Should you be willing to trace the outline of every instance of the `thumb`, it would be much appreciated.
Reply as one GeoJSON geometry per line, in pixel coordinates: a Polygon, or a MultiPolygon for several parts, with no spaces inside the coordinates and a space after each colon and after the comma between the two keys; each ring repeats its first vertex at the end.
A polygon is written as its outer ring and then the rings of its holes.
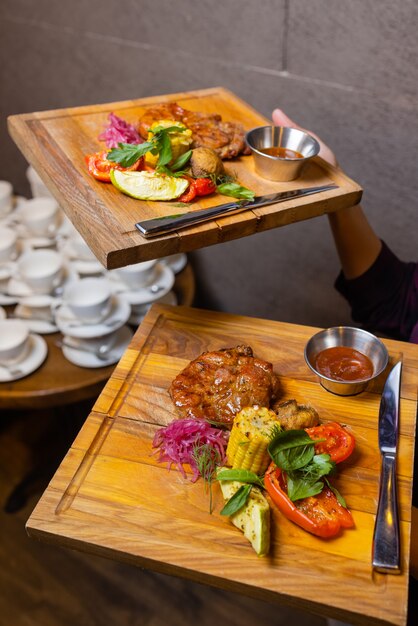
{"type": "Polygon", "coordinates": [[[274,125],[279,126],[288,127],[290,126],[294,128],[299,128],[301,127],[297,124],[290,118],[280,109],[276,108],[272,113],[272,117],[274,125]]]}
{"type": "Polygon", "coordinates": [[[328,146],[314,133],[310,131],[306,131],[304,128],[297,124],[290,118],[280,109],[276,108],[272,114],[272,119],[275,126],[290,127],[296,128],[307,132],[315,138],[319,142],[320,146],[320,150],[319,155],[326,161],[337,168],[338,165],[336,158],[334,154],[328,146]]]}

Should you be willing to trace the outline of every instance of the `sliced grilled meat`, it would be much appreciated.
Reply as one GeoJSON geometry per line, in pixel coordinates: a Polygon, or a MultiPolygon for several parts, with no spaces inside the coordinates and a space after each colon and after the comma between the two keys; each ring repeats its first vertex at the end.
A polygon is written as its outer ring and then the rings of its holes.
{"type": "Polygon", "coordinates": [[[146,140],[149,129],[154,122],[164,119],[169,119],[182,122],[192,131],[193,147],[205,147],[213,149],[221,159],[230,159],[242,154],[250,154],[244,140],[245,132],[241,124],[233,122],[223,122],[220,114],[189,111],[174,102],[169,103],[163,103],[146,110],[139,120],[138,132],[146,140]]]}

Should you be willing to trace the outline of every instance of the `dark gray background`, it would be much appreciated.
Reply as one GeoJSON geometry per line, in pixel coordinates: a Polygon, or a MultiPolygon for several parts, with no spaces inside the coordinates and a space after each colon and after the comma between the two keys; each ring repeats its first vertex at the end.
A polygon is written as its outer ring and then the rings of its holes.
{"type": "MultiPolygon", "coordinates": [[[[416,211],[418,191],[418,71],[417,4],[411,0],[347,0],[343,3],[330,0],[175,0],[75,0],[66,3],[53,0],[2,0],[0,8],[0,31],[1,179],[10,180],[19,194],[30,195],[25,176],[27,164],[7,134],[6,117],[10,114],[129,99],[214,86],[226,86],[269,118],[274,107],[279,106],[303,126],[316,132],[333,147],[343,169],[364,187],[363,206],[377,232],[403,260],[416,260],[417,243],[416,211]]],[[[199,306],[277,320],[324,326],[350,322],[349,308],[332,286],[339,267],[326,216],[229,243],[207,248],[191,255],[197,271],[199,306]]]]}

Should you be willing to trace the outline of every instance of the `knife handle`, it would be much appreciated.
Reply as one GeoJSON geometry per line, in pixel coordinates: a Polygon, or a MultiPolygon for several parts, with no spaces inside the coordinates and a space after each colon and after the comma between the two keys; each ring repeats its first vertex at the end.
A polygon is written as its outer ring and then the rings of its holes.
{"type": "Polygon", "coordinates": [[[373,541],[373,549],[372,564],[375,570],[379,572],[396,574],[400,574],[400,546],[396,480],[396,461],[395,456],[388,454],[383,454],[382,461],[379,491],[379,502],[376,516],[373,541]]]}
{"type": "Polygon", "coordinates": [[[136,228],[140,231],[143,236],[147,238],[158,236],[193,225],[214,219],[217,217],[229,215],[245,210],[249,201],[236,201],[223,205],[201,210],[193,211],[187,213],[146,220],[135,224],[136,228]]]}

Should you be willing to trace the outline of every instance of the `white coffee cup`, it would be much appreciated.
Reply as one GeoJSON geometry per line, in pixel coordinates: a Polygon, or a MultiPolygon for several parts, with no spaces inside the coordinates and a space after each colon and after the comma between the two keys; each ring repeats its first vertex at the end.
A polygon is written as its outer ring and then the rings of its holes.
{"type": "Polygon", "coordinates": [[[0,319],[0,364],[8,365],[21,361],[26,355],[29,344],[29,328],[27,324],[21,320],[5,319],[0,319]]]}
{"type": "Polygon", "coordinates": [[[14,268],[12,263],[1,263],[0,266],[0,292],[5,292],[7,289],[7,285],[13,273],[14,268]]]}
{"type": "Polygon", "coordinates": [[[0,180],[0,218],[8,215],[12,211],[13,205],[13,187],[11,183],[7,181],[0,180]]]}
{"type": "Polygon", "coordinates": [[[46,197],[27,199],[21,206],[19,210],[19,219],[21,223],[26,229],[30,235],[39,236],[53,236],[56,232],[60,224],[60,208],[55,199],[46,197]]]}
{"type": "Polygon", "coordinates": [[[100,278],[88,277],[77,281],[71,284],[64,290],[63,301],[68,307],[75,317],[82,321],[89,323],[98,323],[104,319],[110,312],[112,301],[112,293],[110,283],[104,278],[100,278]]]}
{"type": "Polygon", "coordinates": [[[6,262],[10,260],[15,260],[17,253],[17,234],[15,230],[5,226],[0,226],[0,263],[6,262]]]}
{"type": "Polygon", "coordinates": [[[68,240],[71,250],[72,248],[74,258],[85,261],[97,261],[96,257],[86,242],[81,235],[77,232],[70,236],[68,240]]]}
{"type": "Polygon", "coordinates": [[[17,261],[18,278],[27,284],[34,293],[41,294],[48,294],[55,288],[61,284],[64,273],[64,260],[61,254],[54,250],[40,249],[42,250],[30,250],[22,254],[17,261]]]}
{"type": "Polygon", "coordinates": [[[34,168],[31,166],[29,166],[26,171],[26,175],[30,185],[32,195],[34,198],[41,197],[53,197],[34,168]]]}
{"type": "Polygon", "coordinates": [[[157,260],[150,260],[148,261],[142,262],[126,266],[115,270],[116,275],[131,289],[138,289],[150,285],[153,281],[155,277],[157,260]]]}

